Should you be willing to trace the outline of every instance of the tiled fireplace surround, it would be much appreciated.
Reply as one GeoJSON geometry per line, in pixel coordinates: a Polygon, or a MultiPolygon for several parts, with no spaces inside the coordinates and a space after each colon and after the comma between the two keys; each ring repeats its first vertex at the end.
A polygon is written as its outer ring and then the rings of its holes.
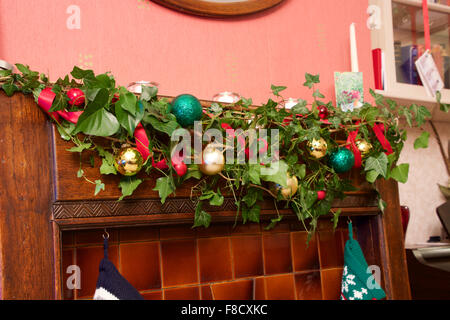
{"type": "MultiPolygon", "coordinates": [[[[343,252],[344,242],[348,239],[345,219],[343,217],[335,233],[328,219],[319,222],[319,230],[307,246],[306,241],[306,232],[300,228],[299,222],[282,222],[273,230],[265,231],[262,225],[255,224],[239,225],[233,228],[233,224],[229,223],[212,224],[208,229],[191,229],[189,225],[154,227],[132,227],[108,230],[110,235],[109,246],[109,257],[124,277],[147,299],[202,299],[206,300],[239,299],[259,300],[268,299],[339,299],[343,260],[343,252]]],[[[64,299],[91,299],[95,290],[99,263],[103,256],[102,241],[103,230],[88,230],[86,231],[65,231],[62,238],[63,254],[62,273],[63,277],[64,299]],[[81,272],[81,290],[69,290],[66,285],[67,277],[66,269],[70,265],[79,265],[81,272]]]]}

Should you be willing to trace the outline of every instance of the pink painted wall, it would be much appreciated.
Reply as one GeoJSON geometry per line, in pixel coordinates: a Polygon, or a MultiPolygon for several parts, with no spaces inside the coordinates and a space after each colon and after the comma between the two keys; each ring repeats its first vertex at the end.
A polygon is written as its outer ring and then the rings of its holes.
{"type": "Polygon", "coordinates": [[[167,9],[147,0],[0,0],[0,58],[13,63],[19,62],[30,65],[33,69],[48,72],[52,80],[71,71],[73,65],[94,69],[97,73],[111,71],[120,85],[126,85],[132,81],[147,80],[160,82],[160,94],[173,95],[188,92],[204,99],[210,99],[215,93],[223,91],[235,91],[246,97],[252,97],[256,103],[264,102],[270,95],[270,84],[289,86],[286,97],[309,97],[309,91],[302,87],[305,72],[320,73],[322,81],[320,88],[327,97],[334,100],[333,71],[350,71],[349,26],[351,22],[357,23],[357,31],[360,68],[364,73],[366,88],[373,87],[370,48],[370,32],[366,26],[368,0],[285,0],[284,4],[274,10],[251,17],[231,20],[209,19],[186,15],[167,9]],[[65,12],[70,5],[77,5],[81,11],[81,29],[67,29],[66,23],[71,14],[65,12]]]}

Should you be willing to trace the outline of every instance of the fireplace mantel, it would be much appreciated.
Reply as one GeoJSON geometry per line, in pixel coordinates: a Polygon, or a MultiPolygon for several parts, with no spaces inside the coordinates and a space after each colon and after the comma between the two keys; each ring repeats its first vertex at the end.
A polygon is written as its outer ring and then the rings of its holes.
{"type": "MultiPolygon", "coordinates": [[[[143,182],[133,195],[119,202],[120,192],[118,188],[119,176],[101,177],[107,189],[94,196],[93,186],[75,176],[79,166],[79,155],[65,151],[72,146],[70,142],[63,141],[45,114],[37,107],[32,98],[17,94],[12,97],[0,93],[0,119],[2,131],[1,181],[0,214],[0,298],[5,299],[61,299],[61,233],[68,230],[74,230],[146,225],[192,224],[195,205],[189,197],[192,185],[188,183],[177,190],[176,195],[168,198],[165,204],[161,204],[157,192],[153,191],[156,179],[150,178],[143,182]]],[[[384,214],[379,213],[376,203],[376,193],[363,184],[359,171],[351,171],[350,178],[360,187],[360,191],[349,193],[346,199],[334,202],[334,208],[342,208],[342,216],[368,217],[361,224],[361,230],[369,228],[376,237],[372,246],[377,248],[381,262],[388,299],[410,299],[410,294],[401,222],[397,182],[391,180],[378,182],[378,188],[383,198],[388,204],[384,214]]],[[[222,207],[205,208],[212,214],[212,223],[234,221],[236,210],[233,198],[226,198],[222,207]]],[[[100,159],[96,158],[94,169],[89,164],[89,154],[84,152],[82,162],[86,176],[93,180],[101,178],[98,168],[100,159]]],[[[261,220],[268,220],[277,213],[271,201],[262,202],[261,220]]],[[[296,219],[295,215],[289,210],[280,210],[287,219],[296,219]]],[[[209,101],[202,101],[202,105],[207,105],[209,101]]]]}

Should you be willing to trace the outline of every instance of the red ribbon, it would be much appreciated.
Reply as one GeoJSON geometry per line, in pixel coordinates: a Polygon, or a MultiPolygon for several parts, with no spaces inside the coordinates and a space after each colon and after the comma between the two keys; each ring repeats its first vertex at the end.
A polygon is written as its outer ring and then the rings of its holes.
{"type": "MultiPolygon", "coordinates": [[[[144,128],[141,123],[139,123],[136,128],[134,134],[134,135],[136,142],[136,147],[143,157],[144,161],[146,161],[150,155],[151,153],[149,149],[149,140],[144,128]]],[[[152,155],[152,166],[153,166],[161,170],[165,170],[169,168],[167,164],[165,159],[162,160],[156,163],[152,155]]]]}
{"type": "Polygon", "coordinates": [[[425,46],[427,50],[431,50],[431,45],[430,30],[429,15],[428,4],[428,0],[422,0],[423,15],[424,25],[424,34],[425,46]]]}
{"type": "MultiPolygon", "coordinates": [[[[354,167],[356,168],[360,168],[362,164],[362,158],[360,150],[357,147],[355,141],[356,143],[356,138],[359,132],[359,129],[356,129],[356,130],[349,132],[349,137],[348,135],[347,142],[351,145],[347,145],[346,148],[352,151],[354,155],[355,160],[354,167]]],[[[360,123],[358,122],[355,124],[357,125],[360,123]]]]}
{"type": "Polygon", "coordinates": [[[77,123],[79,118],[83,112],[84,111],[79,111],[69,112],[64,110],[60,111],[62,110],[58,111],[56,111],[59,116],[72,123],[75,124],[77,123]]]}
{"type": "Polygon", "coordinates": [[[389,142],[386,138],[381,128],[385,126],[382,124],[374,124],[373,126],[373,130],[377,138],[382,146],[385,150],[386,155],[389,155],[393,153],[393,150],[389,142]]]}
{"type": "Polygon", "coordinates": [[[54,119],[58,121],[59,117],[57,113],[55,112],[50,113],[49,111],[52,105],[54,99],[56,95],[54,92],[52,92],[51,88],[44,88],[39,95],[38,100],[38,106],[43,110],[50,116],[54,118],[54,119]]]}

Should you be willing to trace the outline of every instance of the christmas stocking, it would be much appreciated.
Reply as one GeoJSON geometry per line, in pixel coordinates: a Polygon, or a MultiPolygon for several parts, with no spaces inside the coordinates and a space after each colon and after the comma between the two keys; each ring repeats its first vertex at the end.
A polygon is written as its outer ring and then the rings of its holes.
{"type": "Polygon", "coordinates": [[[108,239],[104,238],[104,257],[100,263],[99,270],[99,276],[97,281],[96,290],[93,299],[96,300],[143,300],[143,297],[139,293],[118,271],[112,262],[108,258],[108,239]]]}
{"type": "Polygon", "coordinates": [[[376,283],[365,259],[361,248],[358,242],[353,238],[352,223],[349,223],[349,239],[346,243],[344,251],[344,266],[341,289],[341,300],[377,300],[385,298],[385,293],[378,283],[376,283]]]}

